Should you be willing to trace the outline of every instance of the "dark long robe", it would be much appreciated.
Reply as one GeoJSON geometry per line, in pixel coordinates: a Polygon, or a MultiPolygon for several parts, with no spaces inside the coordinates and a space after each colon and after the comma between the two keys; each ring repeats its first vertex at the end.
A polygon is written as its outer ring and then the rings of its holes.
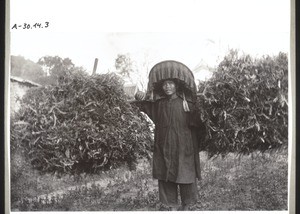
{"type": "Polygon", "coordinates": [[[154,102],[143,102],[139,105],[142,111],[148,115],[155,124],[155,138],[153,156],[153,177],[160,180],[169,181],[182,184],[186,184],[195,182],[196,178],[201,179],[199,153],[199,140],[197,137],[202,130],[199,130],[201,121],[198,115],[196,115],[195,107],[192,103],[188,103],[190,112],[185,112],[183,108],[183,102],[182,98],[178,97],[173,99],[164,98],[154,102]]]}

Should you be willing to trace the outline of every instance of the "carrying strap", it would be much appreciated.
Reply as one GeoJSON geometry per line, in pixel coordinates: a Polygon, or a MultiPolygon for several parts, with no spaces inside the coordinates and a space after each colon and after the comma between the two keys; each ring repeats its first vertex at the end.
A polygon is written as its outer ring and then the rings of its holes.
{"type": "Polygon", "coordinates": [[[153,94],[153,90],[152,89],[150,95],[150,99],[152,102],[154,98],[153,94]]]}
{"type": "Polygon", "coordinates": [[[188,104],[186,100],[185,94],[183,92],[183,107],[185,112],[190,112],[190,110],[188,104]]]}

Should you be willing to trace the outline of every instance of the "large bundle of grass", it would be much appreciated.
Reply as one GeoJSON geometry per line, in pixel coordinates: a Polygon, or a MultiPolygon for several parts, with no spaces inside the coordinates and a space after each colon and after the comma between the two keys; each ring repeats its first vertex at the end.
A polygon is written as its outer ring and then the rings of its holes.
{"type": "Polygon", "coordinates": [[[212,78],[209,81],[201,83],[199,89],[199,94],[197,102],[202,118],[205,122],[207,133],[206,139],[203,143],[201,149],[207,151],[212,155],[219,154],[225,154],[229,152],[236,152],[240,154],[248,153],[257,150],[262,152],[271,149],[276,149],[287,145],[288,139],[288,103],[287,99],[288,93],[288,63],[287,54],[281,53],[273,58],[269,56],[258,59],[253,59],[248,55],[239,56],[236,51],[231,51],[219,65],[212,78]]]}
{"type": "Polygon", "coordinates": [[[59,80],[59,84],[35,89],[28,92],[22,101],[22,108],[11,122],[11,148],[13,152],[19,149],[25,153],[27,160],[31,163],[34,168],[44,172],[96,172],[100,170],[105,170],[117,167],[127,162],[131,167],[139,157],[150,157],[150,152],[152,140],[149,125],[138,109],[130,105],[126,100],[121,81],[116,75],[110,74],[91,76],[68,74],[59,80]]]}

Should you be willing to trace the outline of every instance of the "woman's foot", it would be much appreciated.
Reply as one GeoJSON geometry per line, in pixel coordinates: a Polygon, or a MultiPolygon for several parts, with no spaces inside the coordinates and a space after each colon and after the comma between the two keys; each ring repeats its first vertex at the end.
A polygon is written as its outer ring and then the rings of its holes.
{"type": "Polygon", "coordinates": [[[179,210],[175,207],[169,207],[169,211],[176,211],[179,210]]]}
{"type": "Polygon", "coordinates": [[[159,205],[157,210],[160,211],[177,211],[178,209],[178,205],[177,207],[175,206],[169,206],[162,204],[159,205]]]}
{"type": "Polygon", "coordinates": [[[189,211],[190,210],[190,206],[188,205],[182,205],[179,210],[182,211],[189,211]]]}

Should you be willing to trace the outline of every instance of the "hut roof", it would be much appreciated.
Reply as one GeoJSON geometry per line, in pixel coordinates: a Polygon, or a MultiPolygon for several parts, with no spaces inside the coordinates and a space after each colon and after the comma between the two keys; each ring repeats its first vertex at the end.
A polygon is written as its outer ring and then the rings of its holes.
{"type": "Polygon", "coordinates": [[[41,85],[32,81],[26,80],[22,78],[13,76],[10,76],[10,81],[15,82],[17,82],[23,85],[30,87],[37,87],[41,86],[41,85]]]}
{"type": "Polygon", "coordinates": [[[137,90],[137,85],[133,84],[128,85],[130,84],[126,85],[124,85],[124,90],[125,94],[126,94],[131,97],[135,97],[134,96],[137,90]]]}

